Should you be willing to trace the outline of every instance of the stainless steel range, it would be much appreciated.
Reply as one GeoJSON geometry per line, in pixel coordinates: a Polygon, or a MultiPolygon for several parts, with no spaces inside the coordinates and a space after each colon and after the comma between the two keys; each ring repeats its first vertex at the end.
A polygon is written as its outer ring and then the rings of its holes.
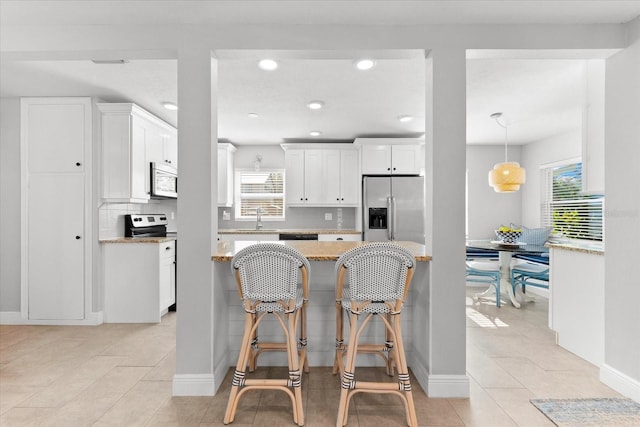
{"type": "Polygon", "coordinates": [[[125,216],[125,228],[124,233],[125,237],[167,237],[167,226],[168,222],[166,214],[129,214],[125,216]]]}

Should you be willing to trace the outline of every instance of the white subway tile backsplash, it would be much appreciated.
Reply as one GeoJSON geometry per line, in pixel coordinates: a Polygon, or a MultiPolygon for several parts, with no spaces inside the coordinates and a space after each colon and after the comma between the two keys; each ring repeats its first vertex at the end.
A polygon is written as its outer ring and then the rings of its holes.
{"type": "Polygon", "coordinates": [[[99,222],[99,239],[108,239],[124,236],[124,216],[128,214],[166,214],[169,222],[167,226],[167,231],[177,231],[177,200],[154,200],[147,204],[119,203],[106,203],[100,206],[98,214],[99,222]],[[175,215],[172,220],[171,216],[172,211],[175,215]]]}

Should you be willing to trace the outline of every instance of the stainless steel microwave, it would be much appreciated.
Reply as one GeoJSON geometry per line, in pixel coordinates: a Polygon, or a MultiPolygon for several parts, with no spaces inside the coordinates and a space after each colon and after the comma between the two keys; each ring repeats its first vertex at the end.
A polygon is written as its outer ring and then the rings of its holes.
{"type": "Polygon", "coordinates": [[[177,169],[169,165],[161,163],[152,162],[150,165],[150,194],[151,198],[177,198],[177,169]]]}

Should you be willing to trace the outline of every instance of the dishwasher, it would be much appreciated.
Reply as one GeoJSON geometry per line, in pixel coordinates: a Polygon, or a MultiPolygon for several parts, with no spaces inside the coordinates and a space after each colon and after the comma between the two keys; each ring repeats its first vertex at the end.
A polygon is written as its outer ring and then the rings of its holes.
{"type": "Polygon", "coordinates": [[[280,233],[279,236],[279,240],[318,240],[318,234],[302,233],[280,233]]]}

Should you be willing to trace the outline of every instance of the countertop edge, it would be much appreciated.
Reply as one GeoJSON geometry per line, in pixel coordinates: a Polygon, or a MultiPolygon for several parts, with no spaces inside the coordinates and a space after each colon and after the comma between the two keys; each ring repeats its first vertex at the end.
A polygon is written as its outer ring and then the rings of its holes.
{"type": "Polygon", "coordinates": [[[604,255],[605,253],[604,249],[597,249],[580,246],[580,244],[572,243],[553,243],[547,242],[545,245],[546,247],[554,249],[559,249],[578,252],[586,253],[596,255],[604,255]]]}
{"type": "MultiPolygon", "coordinates": [[[[276,243],[287,245],[298,250],[310,261],[330,261],[335,262],[344,252],[358,246],[368,243],[369,242],[335,241],[326,242],[316,241],[280,241],[276,243]]],[[[235,254],[240,250],[248,245],[255,244],[255,241],[226,241],[218,243],[215,253],[211,256],[211,260],[215,262],[230,262],[235,254]]],[[[425,246],[414,242],[396,242],[412,252],[417,262],[427,262],[431,261],[432,257],[425,253],[425,246]]]]}
{"type": "Polygon", "coordinates": [[[361,235],[360,231],[349,229],[344,230],[330,229],[271,229],[263,230],[241,229],[219,229],[218,234],[278,234],[282,233],[301,234],[348,234],[361,235]]]}
{"type": "Polygon", "coordinates": [[[103,244],[104,243],[128,244],[149,243],[161,243],[178,240],[175,236],[168,236],[166,237],[139,237],[135,238],[127,237],[123,237],[104,239],[99,239],[99,243],[103,244]]]}

